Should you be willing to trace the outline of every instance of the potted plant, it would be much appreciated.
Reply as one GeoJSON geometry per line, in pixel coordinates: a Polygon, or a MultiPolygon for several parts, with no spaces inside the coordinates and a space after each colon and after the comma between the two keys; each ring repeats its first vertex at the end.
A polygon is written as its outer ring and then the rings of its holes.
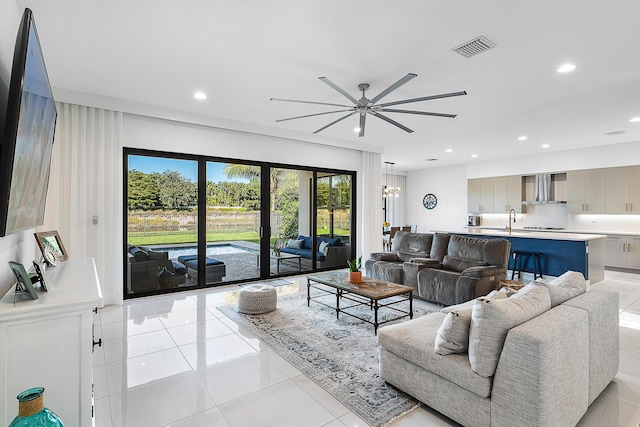
{"type": "Polygon", "coordinates": [[[361,265],[362,256],[361,256],[355,260],[348,260],[347,263],[349,267],[349,283],[362,283],[362,272],[360,271],[361,265]]]}

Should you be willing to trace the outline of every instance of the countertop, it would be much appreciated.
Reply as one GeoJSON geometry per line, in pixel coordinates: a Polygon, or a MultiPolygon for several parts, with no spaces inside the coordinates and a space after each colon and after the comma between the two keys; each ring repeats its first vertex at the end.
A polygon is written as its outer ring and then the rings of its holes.
{"type": "MultiPolygon", "coordinates": [[[[557,229],[553,230],[549,229],[531,229],[519,228],[513,227],[512,232],[522,232],[526,233],[531,232],[554,233],[586,234],[594,234],[610,236],[633,236],[640,237],[640,232],[628,231],[600,231],[586,230],[564,229],[557,229]]],[[[506,227],[498,227],[480,226],[476,227],[472,226],[462,227],[469,230],[469,231],[478,230],[504,231],[506,227]]]]}
{"type": "Polygon", "coordinates": [[[444,232],[482,236],[498,236],[537,239],[555,240],[578,241],[588,241],[592,240],[603,239],[608,236],[604,234],[597,234],[577,233],[550,231],[525,231],[513,229],[511,234],[505,229],[494,229],[474,227],[469,227],[463,230],[452,230],[442,231],[444,232]]]}

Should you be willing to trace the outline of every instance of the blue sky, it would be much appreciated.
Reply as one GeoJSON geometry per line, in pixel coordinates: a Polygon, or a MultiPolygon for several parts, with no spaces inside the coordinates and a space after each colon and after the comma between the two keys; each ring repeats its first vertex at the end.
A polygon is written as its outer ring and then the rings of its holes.
{"type": "MultiPolygon", "coordinates": [[[[129,170],[137,170],[146,173],[151,173],[156,172],[161,173],[167,170],[176,171],[186,178],[193,182],[197,182],[197,162],[192,160],[186,160],[155,157],[130,155],[128,158],[129,164],[129,170]]],[[[229,181],[223,171],[225,163],[217,163],[209,162],[207,168],[207,181],[218,182],[225,181],[229,181]]],[[[248,182],[248,180],[240,179],[233,179],[237,182],[248,182]]]]}

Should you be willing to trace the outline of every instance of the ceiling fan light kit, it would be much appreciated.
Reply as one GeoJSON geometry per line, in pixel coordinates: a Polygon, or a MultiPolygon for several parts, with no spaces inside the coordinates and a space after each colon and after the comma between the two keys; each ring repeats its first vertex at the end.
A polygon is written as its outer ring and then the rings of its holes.
{"type": "Polygon", "coordinates": [[[390,108],[387,107],[403,104],[457,96],[466,95],[466,91],[462,91],[429,96],[396,101],[379,104],[380,100],[417,76],[416,74],[409,73],[371,99],[367,98],[365,94],[370,87],[369,83],[359,83],[358,90],[363,93],[359,101],[326,77],[319,77],[319,79],[349,100],[353,105],[320,102],[277,98],[271,98],[272,101],[292,102],[327,106],[344,107],[344,109],[323,112],[292,117],[275,120],[280,122],[323,115],[347,112],[346,114],[313,132],[316,134],[356,114],[359,114],[359,125],[356,129],[360,138],[365,134],[366,115],[369,114],[389,123],[409,133],[413,133],[413,130],[380,113],[383,112],[423,115],[436,117],[455,118],[455,114],[438,113],[390,108]]]}

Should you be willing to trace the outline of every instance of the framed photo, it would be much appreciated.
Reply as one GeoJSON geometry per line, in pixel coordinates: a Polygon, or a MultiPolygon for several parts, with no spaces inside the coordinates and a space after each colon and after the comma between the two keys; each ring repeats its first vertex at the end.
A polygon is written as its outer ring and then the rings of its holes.
{"type": "Polygon", "coordinates": [[[68,259],[68,255],[65,249],[62,241],[57,231],[53,230],[44,232],[34,233],[36,240],[46,262],[50,265],[57,265],[58,262],[65,261],[68,259]]]}
{"type": "Polygon", "coordinates": [[[13,261],[9,261],[9,264],[17,280],[17,284],[16,291],[24,291],[30,298],[35,300],[39,298],[34,288],[30,277],[22,264],[13,261]]]}

